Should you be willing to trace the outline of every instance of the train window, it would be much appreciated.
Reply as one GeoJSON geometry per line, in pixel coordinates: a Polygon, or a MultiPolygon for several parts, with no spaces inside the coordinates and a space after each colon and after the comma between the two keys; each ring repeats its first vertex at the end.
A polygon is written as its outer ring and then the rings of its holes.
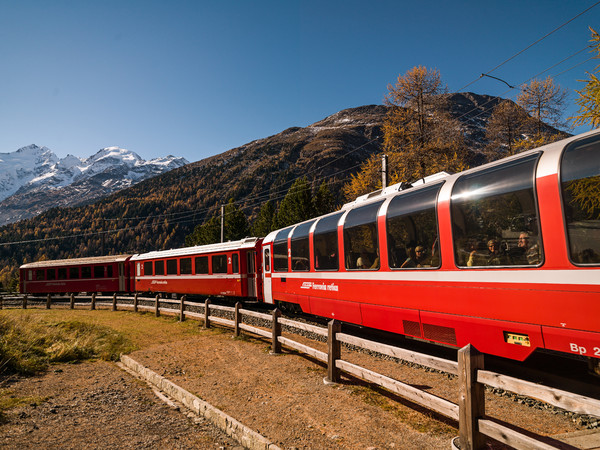
{"type": "Polygon", "coordinates": [[[145,276],[149,276],[153,275],[153,265],[152,261],[146,261],[143,266],[144,268],[144,274],[145,276]]]}
{"type": "Polygon", "coordinates": [[[177,275],[177,259],[168,259],[167,262],[166,266],[167,268],[167,275],[177,275]]]}
{"type": "Polygon", "coordinates": [[[459,266],[464,267],[487,266],[526,266],[533,267],[541,265],[543,256],[534,188],[535,168],[540,154],[534,154],[479,172],[460,177],[454,186],[451,199],[452,226],[454,241],[455,262],[459,266]]]}
{"type": "Polygon", "coordinates": [[[436,212],[436,199],[442,184],[438,184],[430,187],[396,196],[391,201],[388,207],[386,222],[386,226],[388,245],[388,255],[390,267],[403,269],[418,268],[438,268],[440,264],[437,217],[436,212]]]}
{"type": "Polygon", "coordinates": [[[324,217],[318,220],[313,233],[314,263],[316,270],[339,270],[338,233],[337,229],[339,220],[343,213],[343,211],[335,214],[324,217]]]}
{"type": "Polygon", "coordinates": [[[211,259],[212,259],[212,272],[213,274],[218,273],[227,273],[227,257],[224,253],[223,255],[213,255],[211,259]]]}
{"type": "Polygon", "coordinates": [[[106,267],[106,273],[108,278],[112,278],[113,276],[113,266],[109,265],[107,266],[106,267]]]}
{"type": "Polygon", "coordinates": [[[380,263],[378,241],[377,215],[383,200],[375,203],[357,208],[350,211],[346,217],[344,225],[344,235],[345,267],[350,270],[359,269],[379,269],[380,263]]]}
{"type": "Polygon", "coordinates": [[[81,270],[81,278],[91,278],[92,271],[91,267],[82,267],[81,270]]]}
{"type": "Polygon", "coordinates": [[[279,272],[288,272],[288,244],[287,240],[291,227],[288,227],[278,232],[275,238],[273,246],[273,267],[274,271],[279,272]]]}
{"type": "Polygon", "coordinates": [[[264,252],[264,263],[265,267],[264,269],[266,273],[270,272],[270,253],[268,247],[264,252]]]}
{"type": "Polygon", "coordinates": [[[46,274],[46,279],[49,280],[55,280],[56,278],[56,269],[47,269],[46,274]]]}
{"type": "Polygon", "coordinates": [[[291,240],[291,249],[292,271],[308,271],[310,258],[309,249],[309,231],[315,220],[299,225],[294,229],[291,240]]]}
{"type": "Polygon", "coordinates": [[[41,269],[39,269],[35,271],[36,275],[36,279],[37,281],[41,281],[45,280],[45,270],[41,269]]]}
{"type": "Polygon", "coordinates": [[[104,278],[104,272],[105,274],[104,267],[105,266],[94,266],[93,269],[94,278],[104,278]]]}
{"type": "Polygon", "coordinates": [[[192,262],[191,258],[182,258],[180,261],[180,274],[192,274],[192,262]]]}
{"type": "Polygon", "coordinates": [[[198,274],[208,274],[209,272],[208,256],[203,256],[199,257],[195,257],[195,273],[198,274]]]}
{"type": "Polygon", "coordinates": [[[155,261],[155,275],[165,275],[165,270],[164,261],[162,260],[158,261],[155,261]]]}
{"type": "Polygon", "coordinates": [[[235,273],[239,273],[239,255],[236,253],[235,252],[232,256],[232,272],[235,273]]]}
{"type": "Polygon", "coordinates": [[[573,263],[584,265],[593,264],[597,266],[600,262],[600,140],[596,136],[569,145],[564,152],[561,163],[561,186],[570,257],[573,263]]]}
{"type": "Polygon", "coordinates": [[[63,280],[67,279],[67,268],[58,268],[57,271],[59,280],[63,280]]]}
{"type": "Polygon", "coordinates": [[[72,279],[77,279],[80,277],[79,272],[79,268],[77,267],[72,267],[70,268],[69,269],[69,278],[72,279]]]}
{"type": "Polygon", "coordinates": [[[32,270],[28,270],[27,273],[27,277],[28,281],[33,281],[33,272],[32,270]]]}

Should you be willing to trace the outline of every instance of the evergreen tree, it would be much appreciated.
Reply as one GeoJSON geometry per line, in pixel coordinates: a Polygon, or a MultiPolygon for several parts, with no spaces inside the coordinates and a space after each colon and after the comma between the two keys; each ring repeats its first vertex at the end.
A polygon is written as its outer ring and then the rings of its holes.
{"type": "Polygon", "coordinates": [[[318,216],[324,215],[334,211],[336,209],[335,205],[335,201],[333,195],[325,182],[322,182],[313,197],[314,209],[315,215],[318,216]]]}
{"type": "Polygon", "coordinates": [[[195,227],[193,232],[185,238],[185,242],[186,246],[190,246],[211,244],[220,242],[220,218],[217,216],[213,216],[202,224],[195,227]]]}
{"type": "Polygon", "coordinates": [[[273,220],[275,216],[275,208],[272,202],[269,199],[261,208],[259,214],[252,227],[252,235],[259,237],[264,237],[268,235],[270,231],[272,231],[273,220]]]}
{"type": "MultiPolygon", "coordinates": [[[[597,75],[600,71],[600,64],[595,69],[595,73],[586,72],[589,77],[589,80],[579,80],[587,84],[582,90],[578,91],[579,97],[576,102],[579,106],[578,114],[570,118],[575,126],[588,124],[595,128],[600,127],[600,80],[597,75]]],[[[592,35],[591,41],[592,45],[592,52],[596,54],[595,58],[600,58],[600,34],[590,27],[592,35]]]]}
{"type": "Polygon", "coordinates": [[[248,221],[243,211],[236,206],[233,199],[230,199],[224,210],[224,241],[232,241],[242,239],[250,235],[250,231],[248,221]]]}
{"type": "Polygon", "coordinates": [[[311,187],[306,178],[302,178],[295,181],[290,188],[288,192],[280,204],[274,222],[275,228],[281,228],[310,219],[316,215],[313,207],[311,187]]]}

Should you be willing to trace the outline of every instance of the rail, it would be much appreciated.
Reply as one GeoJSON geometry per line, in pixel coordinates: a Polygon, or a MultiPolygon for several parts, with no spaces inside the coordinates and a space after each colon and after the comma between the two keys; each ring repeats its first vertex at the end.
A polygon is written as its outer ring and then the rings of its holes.
{"type": "MultiPolygon", "coordinates": [[[[204,303],[188,302],[185,296],[178,300],[155,297],[141,297],[93,296],[68,297],[70,309],[83,306],[92,309],[99,307],[110,307],[115,311],[120,308],[154,312],[158,317],[161,313],[178,315],[181,322],[189,317],[202,320],[205,328],[209,328],[213,322],[233,328],[235,336],[239,336],[242,330],[271,340],[271,353],[280,353],[282,345],[306,354],[327,364],[327,382],[337,383],[342,372],[382,387],[410,401],[456,421],[459,425],[459,444],[461,449],[486,449],[485,436],[517,449],[544,449],[571,448],[565,443],[521,429],[517,426],[491,418],[485,414],[485,385],[523,395],[572,412],[600,416],[600,400],[537,384],[485,370],[484,365],[484,355],[469,344],[458,351],[458,362],[451,361],[342,333],[340,321],[331,320],[326,328],[282,318],[278,308],[269,314],[243,309],[239,302],[233,307],[212,304],[208,298],[204,303]],[[341,344],[357,347],[459,376],[459,404],[454,403],[402,382],[346,361],[341,356],[341,344]],[[282,326],[312,333],[327,338],[327,353],[282,335],[282,326]],[[264,322],[263,326],[255,326],[244,322],[245,316],[264,322]],[[75,299],[88,301],[76,303],[75,299]]],[[[43,299],[26,296],[3,298],[10,303],[9,307],[30,306],[50,308],[57,304],[50,295],[43,299]]],[[[4,308],[3,299],[0,295],[0,309],[4,308]]]]}

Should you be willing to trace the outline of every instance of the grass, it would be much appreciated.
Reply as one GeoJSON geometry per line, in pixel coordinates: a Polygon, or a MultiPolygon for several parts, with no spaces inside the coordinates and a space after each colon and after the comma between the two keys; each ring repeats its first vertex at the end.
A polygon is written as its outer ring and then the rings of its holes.
{"type": "Polygon", "coordinates": [[[152,314],[135,314],[127,312],[73,310],[15,310],[0,310],[0,377],[10,374],[30,375],[45,371],[50,364],[61,362],[76,362],[93,359],[118,360],[120,353],[128,353],[137,349],[181,339],[204,332],[195,321],[178,322],[175,318],[166,316],[157,318],[152,314]]]}

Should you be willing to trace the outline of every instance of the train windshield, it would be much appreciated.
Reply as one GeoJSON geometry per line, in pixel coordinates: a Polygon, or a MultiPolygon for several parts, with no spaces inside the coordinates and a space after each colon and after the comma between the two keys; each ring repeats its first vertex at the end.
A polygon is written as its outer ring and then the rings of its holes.
{"type": "Polygon", "coordinates": [[[542,264],[543,255],[536,201],[534,190],[535,170],[540,155],[536,153],[517,160],[511,161],[485,170],[460,177],[453,188],[451,200],[452,226],[454,241],[455,260],[457,265],[463,267],[517,266],[536,267],[542,264]]]}
{"type": "Polygon", "coordinates": [[[564,212],[568,237],[570,257],[573,263],[580,265],[598,265],[600,261],[600,139],[596,136],[582,141],[575,142],[567,146],[561,161],[561,186],[564,212]]]}

